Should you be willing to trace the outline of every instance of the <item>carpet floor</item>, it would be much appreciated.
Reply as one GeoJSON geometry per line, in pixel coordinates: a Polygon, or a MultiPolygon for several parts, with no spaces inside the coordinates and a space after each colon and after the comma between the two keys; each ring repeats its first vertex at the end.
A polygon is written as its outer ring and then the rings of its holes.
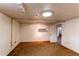
{"type": "Polygon", "coordinates": [[[8,56],[79,56],[79,54],[62,46],[56,43],[43,42],[39,42],[35,43],[37,42],[33,43],[28,43],[24,42],[26,43],[21,43],[11,52],[10,52],[8,56]]]}

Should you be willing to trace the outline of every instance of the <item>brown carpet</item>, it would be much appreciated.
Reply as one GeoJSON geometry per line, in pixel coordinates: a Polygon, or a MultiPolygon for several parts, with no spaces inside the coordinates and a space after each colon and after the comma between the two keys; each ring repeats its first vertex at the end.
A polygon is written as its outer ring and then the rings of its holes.
{"type": "Polygon", "coordinates": [[[7,56],[79,56],[79,54],[77,54],[77,53],[70,50],[56,43],[43,42],[40,42],[36,43],[21,43],[7,56]]]}

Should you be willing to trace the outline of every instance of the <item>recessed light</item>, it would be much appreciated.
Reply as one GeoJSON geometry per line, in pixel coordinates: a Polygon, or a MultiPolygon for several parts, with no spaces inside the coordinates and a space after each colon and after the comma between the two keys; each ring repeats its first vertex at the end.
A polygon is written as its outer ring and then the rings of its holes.
{"type": "Polygon", "coordinates": [[[51,16],[52,14],[52,12],[50,12],[46,11],[48,12],[44,12],[43,11],[42,16],[47,17],[51,16]]]}

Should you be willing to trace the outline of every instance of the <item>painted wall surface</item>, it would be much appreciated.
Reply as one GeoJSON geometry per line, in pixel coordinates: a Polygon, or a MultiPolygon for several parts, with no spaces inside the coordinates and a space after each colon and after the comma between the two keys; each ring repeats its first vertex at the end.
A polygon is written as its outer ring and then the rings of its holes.
{"type": "Polygon", "coordinates": [[[54,30],[55,26],[51,25],[39,24],[21,24],[21,40],[22,42],[26,42],[39,41],[47,41],[56,42],[57,40],[56,41],[56,37],[55,28],[54,30]],[[48,31],[46,32],[39,32],[38,29],[46,29],[48,31]]]}
{"type": "Polygon", "coordinates": [[[78,53],[79,53],[79,18],[77,18],[75,19],[69,20],[62,24],[63,25],[62,30],[63,28],[62,35],[63,35],[62,38],[62,45],[78,53]]]}
{"type": "Polygon", "coordinates": [[[10,18],[7,16],[1,13],[0,14],[0,55],[6,55],[10,52],[11,48],[10,42],[11,40],[11,18],[10,18]]]}
{"type": "Polygon", "coordinates": [[[47,25],[41,24],[21,24],[21,36],[22,42],[26,42],[39,41],[49,41],[49,30],[47,25]],[[39,32],[39,29],[46,29],[48,31],[46,32],[39,32]]]}
{"type": "Polygon", "coordinates": [[[20,42],[20,24],[16,21],[13,19],[12,28],[12,49],[16,47],[20,42]]]}
{"type": "Polygon", "coordinates": [[[12,30],[11,27],[11,18],[1,13],[0,14],[0,57],[2,55],[3,56],[8,55],[11,50],[12,52],[12,50],[19,42],[19,23],[15,21],[13,21],[12,30]],[[11,47],[11,40],[12,40],[12,44],[13,44],[11,47]],[[12,37],[12,39],[10,38],[12,37]],[[15,42],[16,40],[16,44],[15,42]],[[12,31],[12,32],[11,33],[11,31],[12,31]],[[12,35],[12,36],[11,36],[11,35],[12,35]]]}

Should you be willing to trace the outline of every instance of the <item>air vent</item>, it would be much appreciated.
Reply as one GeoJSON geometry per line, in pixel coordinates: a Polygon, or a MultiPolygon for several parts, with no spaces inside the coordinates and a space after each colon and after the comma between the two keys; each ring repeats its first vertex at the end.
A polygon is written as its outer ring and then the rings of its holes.
{"type": "Polygon", "coordinates": [[[21,12],[25,13],[25,10],[22,3],[17,3],[17,5],[21,11],[21,12]]]}

